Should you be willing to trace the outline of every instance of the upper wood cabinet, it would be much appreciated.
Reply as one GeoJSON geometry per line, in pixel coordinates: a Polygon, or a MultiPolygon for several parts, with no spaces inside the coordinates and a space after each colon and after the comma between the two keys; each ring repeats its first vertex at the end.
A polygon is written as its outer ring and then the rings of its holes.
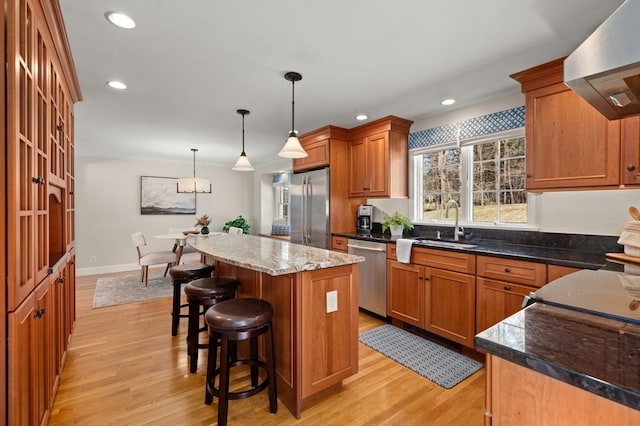
{"type": "Polygon", "coordinates": [[[621,180],[621,184],[626,185],[640,185],[640,117],[631,117],[620,120],[622,147],[622,157],[620,165],[621,180]]]}
{"type": "Polygon", "coordinates": [[[619,120],[610,121],[601,114],[563,83],[563,58],[512,75],[513,78],[522,84],[522,90],[526,97],[526,151],[527,173],[526,189],[533,190],[603,187],[614,187],[620,184],[621,125],[619,120]]]}
{"type": "Polygon", "coordinates": [[[408,135],[412,121],[392,116],[389,116],[350,130],[351,142],[349,152],[349,197],[377,197],[404,198],[408,197],[408,135]]]}

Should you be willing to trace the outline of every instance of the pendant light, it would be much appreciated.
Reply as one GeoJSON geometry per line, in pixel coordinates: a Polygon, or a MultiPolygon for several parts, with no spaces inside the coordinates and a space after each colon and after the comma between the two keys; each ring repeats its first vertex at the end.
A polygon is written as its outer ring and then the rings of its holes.
{"type": "Polygon", "coordinates": [[[246,155],[244,148],[244,132],[245,134],[244,125],[244,121],[245,115],[249,115],[250,111],[243,109],[238,109],[236,112],[242,116],[242,151],[238,159],[232,169],[238,171],[253,171],[254,169],[251,164],[246,155]]]}
{"type": "Polygon", "coordinates": [[[288,81],[292,81],[292,121],[291,130],[287,140],[278,155],[285,158],[303,158],[308,156],[307,152],[303,148],[295,133],[294,118],[294,109],[295,101],[294,90],[295,82],[302,80],[302,75],[296,72],[287,72],[284,77],[288,81]]]}
{"type": "Polygon", "coordinates": [[[177,188],[177,193],[212,193],[210,180],[209,179],[201,178],[196,178],[195,157],[196,153],[199,149],[192,148],[191,150],[193,153],[193,177],[186,177],[178,179],[177,188]]]}

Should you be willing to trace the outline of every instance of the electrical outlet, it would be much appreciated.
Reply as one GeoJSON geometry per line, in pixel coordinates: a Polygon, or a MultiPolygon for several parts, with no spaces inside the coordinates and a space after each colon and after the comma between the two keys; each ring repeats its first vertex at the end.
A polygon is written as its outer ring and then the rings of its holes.
{"type": "Polygon", "coordinates": [[[91,256],[90,259],[90,263],[92,264],[96,264],[97,260],[95,256],[91,256]]]}
{"type": "Polygon", "coordinates": [[[335,290],[326,293],[326,312],[329,313],[334,312],[338,310],[338,306],[337,291],[335,290]]]}

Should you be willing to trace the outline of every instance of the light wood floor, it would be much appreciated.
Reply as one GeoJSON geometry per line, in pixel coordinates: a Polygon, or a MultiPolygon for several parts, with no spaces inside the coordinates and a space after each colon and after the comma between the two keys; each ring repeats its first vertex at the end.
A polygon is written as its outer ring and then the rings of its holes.
{"type": "MultiPolygon", "coordinates": [[[[204,404],[204,377],[207,357],[200,351],[198,374],[188,374],[186,348],[186,319],[181,323],[179,337],[170,337],[170,299],[165,299],[98,309],[91,308],[97,275],[77,278],[77,321],[68,352],[68,356],[50,419],[50,425],[80,424],[85,425],[216,425],[217,406],[215,401],[210,407],[204,404]]],[[[344,381],[342,392],[327,398],[303,412],[301,420],[296,419],[281,402],[277,414],[269,414],[267,392],[244,400],[230,401],[229,424],[246,425],[483,425],[485,368],[451,389],[445,389],[359,343],[359,373],[344,381]]],[[[360,332],[383,324],[380,320],[360,314],[360,332]]]]}

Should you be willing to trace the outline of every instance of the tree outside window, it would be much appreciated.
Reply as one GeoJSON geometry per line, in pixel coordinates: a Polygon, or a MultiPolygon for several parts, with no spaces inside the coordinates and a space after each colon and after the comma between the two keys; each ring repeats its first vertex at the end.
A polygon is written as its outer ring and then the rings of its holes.
{"type": "Polygon", "coordinates": [[[445,206],[450,199],[455,201],[461,206],[461,220],[468,222],[503,224],[527,224],[527,197],[525,189],[525,136],[508,138],[489,140],[485,138],[482,142],[470,144],[461,147],[423,153],[419,156],[417,172],[421,173],[420,186],[417,190],[420,195],[421,204],[417,206],[418,220],[431,221],[451,220],[445,217],[445,206]]]}

